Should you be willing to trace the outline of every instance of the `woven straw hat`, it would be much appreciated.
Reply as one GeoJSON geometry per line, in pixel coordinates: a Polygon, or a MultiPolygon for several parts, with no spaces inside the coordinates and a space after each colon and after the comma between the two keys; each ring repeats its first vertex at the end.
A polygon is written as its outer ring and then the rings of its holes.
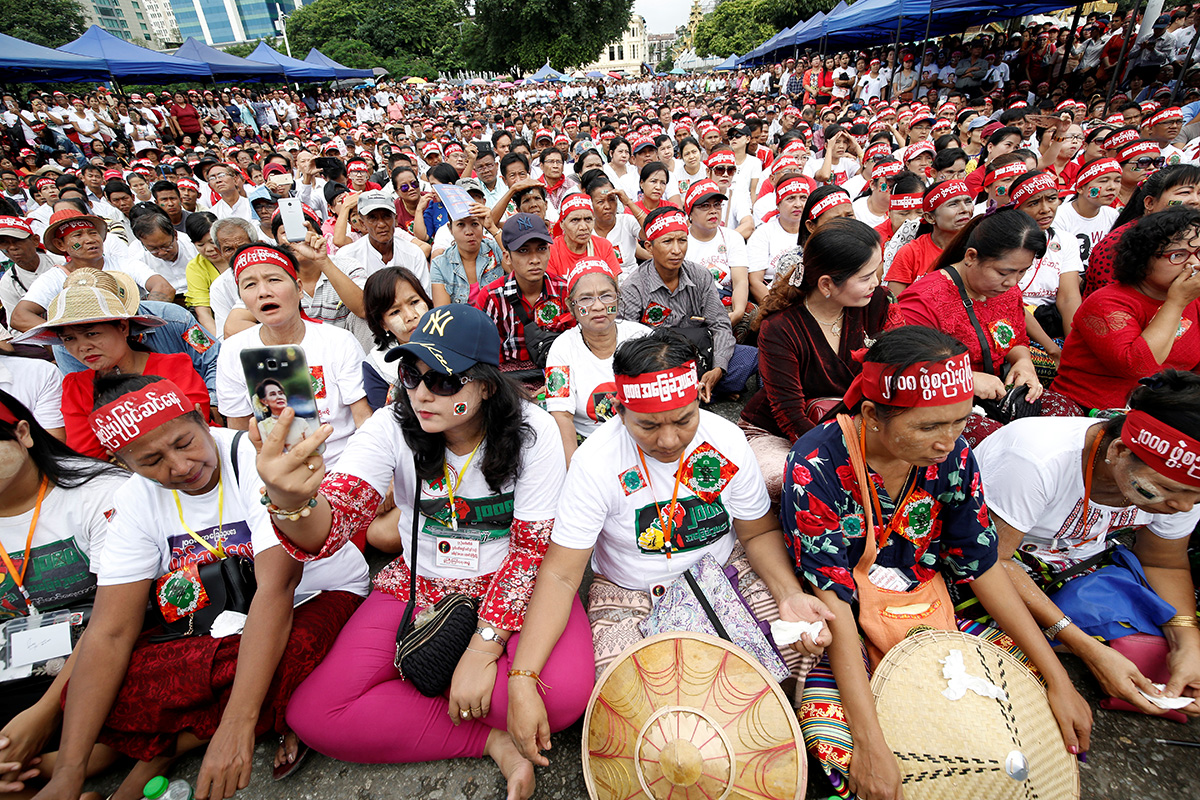
{"type": "Polygon", "coordinates": [[[807,759],[794,711],[772,676],[748,653],[718,638],[696,633],[665,633],[649,637],[630,647],[605,670],[594,689],[584,723],[582,754],[586,786],[592,800],[720,800],[749,797],[759,800],[800,800],[807,785],[807,759]]]}
{"type": "Polygon", "coordinates": [[[126,312],[131,316],[138,316],[140,303],[140,290],[135,280],[126,273],[113,270],[100,270],[92,268],[78,268],[69,274],[64,283],[64,288],[72,286],[90,286],[110,292],[117,296],[126,312]]]}
{"type": "Polygon", "coordinates": [[[59,344],[59,329],[68,326],[128,320],[132,329],[163,326],[165,321],[156,317],[131,314],[116,293],[91,285],[68,285],[51,302],[47,312],[47,321],[34,327],[14,341],[35,344],[59,344]]]}
{"type": "Polygon", "coordinates": [[[909,637],[891,649],[877,668],[871,682],[882,732],[900,762],[905,800],[996,800],[1035,797],[1045,800],[1076,800],[1080,795],[1078,763],[1067,751],[1041,682],[1015,657],[986,640],[958,632],[926,631],[909,637]],[[988,698],[969,689],[959,700],[950,700],[943,692],[949,690],[942,663],[955,650],[961,654],[966,676],[982,678],[1005,693],[1005,699],[988,698]]]}

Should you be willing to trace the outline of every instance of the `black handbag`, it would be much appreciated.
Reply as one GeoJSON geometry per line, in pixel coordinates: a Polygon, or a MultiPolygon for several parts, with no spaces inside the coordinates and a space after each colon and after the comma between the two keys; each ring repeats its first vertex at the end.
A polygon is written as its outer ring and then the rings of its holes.
{"type": "MultiPolygon", "coordinates": [[[[997,400],[987,400],[976,398],[975,404],[984,410],[988,418],[1006,424],[1016,419],[1041,415],[1041,398],[1032,402],[1027,400],[1028,387],[1024,385],[1007,386],[1005,396],[997,400]]],[[[984,371],[990,374],[995,374],[994,362],[987,337],[973,309],[973,302],[968,295],[961,277],[955,269],[948,267],[945,271],[955,284],[968,316],[975,330],[981,349],[984,371]]],[[[1006,363],[1002,379],[1007,377],[1008,366],[1006,363]]]]}
{"type": "Polygon", "coordinates": [[[414,616],[417,594],[417,554],[420,513],[420,480],[418,476],[414,498],[411,546],[409,600],[397,632],[394,665],[403,680],[410,681],[424,696],[435,697],[443,694],[450,686],[454,672],[477,628],[477,600],[461,593],[449,594],[414,616]]]}
{"type": "Polygon", "coordinates": [[[555,331],[544,327],[531,317],[525,308],[523,302],[518,298],[514,304],[514,311],[521,321],[526,349],[530,359],[538,368],[544,369],[547,363],[549,350],[556,339],[561,335],[562,331],[555,331]]]}
{"type": "Polygon", "coordinates": [[[696,349],[698,374],[702,376],[713,368],[715,361],[715,348],[711,330],[703,325],[698,326],[678,326],[671,329],[686,337],[696,349]]]}

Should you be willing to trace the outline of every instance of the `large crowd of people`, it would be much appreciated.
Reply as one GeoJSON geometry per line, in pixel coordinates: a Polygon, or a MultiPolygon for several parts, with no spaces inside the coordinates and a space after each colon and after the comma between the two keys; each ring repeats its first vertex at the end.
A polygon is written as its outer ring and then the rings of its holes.
{"type": "Polygon", "coordinates": [[[0,557],[0,795],[79,800],[87,777],[118,766],[128,774],[112,798],[134,800],[183,753],[204,748],[195,797],[226,799],[248,784],[256,737],[277,735],[274,778],[287,778],[312,750],[352,763],[393,763],[490,756],[507,780],[509,800],[530,798],[553,735],[582,717],[596,678],[633,643],[675,579],[709,559],[724,567],[758,621],[814,622],[820,630],[781,650],[806,744],[840,798],[899,799],[902,771],[877,718],[868,679],[886,651],[915,629],[961,630],[1009,649],[1041,677],[1068,752],[1086,758],[1093,717],[1056,654],[1078,655],[1108,697],[1139,713],[1199,715],[1200,629],[1188,542],[1200,515],[1200,70],[1187,62],[1200,12],[1181,6],[1124,48],[1133,20],[1091,13],[1077,31],[1048,24],[909,47],[810,55],[726,74],[500,87],[390,84],[343,91],[231,87],[122,94],[103,88],[72,94],[21,86],[0,115],[0,557]],[[445,691],[429,696],[397,669],[397,634],[416,610],[453,597],[471,604],[475,629],[445,691]],[[307,377],[253,382],[248,350],[302,351],[307,377]],[[1102,609],[1080,595],[1125,575],[1102,609]],[[743,405],[736,424],[706,408],[729,399],[743,405]],[[1133,633],[1153,635],[1155,647],[1125,647],[1133,633]],[[369,550],[393,559],[372,577],[369,550]],[[19,632],[47,627],[33,651],[19,632]]]}

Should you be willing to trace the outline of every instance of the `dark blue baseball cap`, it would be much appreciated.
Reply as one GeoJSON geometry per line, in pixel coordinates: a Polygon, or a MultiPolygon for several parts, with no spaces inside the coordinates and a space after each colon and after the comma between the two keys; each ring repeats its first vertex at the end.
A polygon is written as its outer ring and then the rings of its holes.
{"type": "Polygon", "coordinates": [[[518,213],[510,216],[503,226],[501,237],[504,249],[509,251],[518,249],[531,239],[537,239],[553,245],[554,239],[548,230],[544,220],[538,216],[526,213],[518,213]]]}
{"type": "Polygon", "coordinates": [[[497,328],[488,315],[479,309],[463,304],[452,304],[431,309],[422,316],[408,343],[392,348],[385,356],[386,361],[394,361],[407,354],[415,356],[433,370],[448,375],[459,375],[479,363],[487,363],[498,367],[501,343],[497,328]]]}

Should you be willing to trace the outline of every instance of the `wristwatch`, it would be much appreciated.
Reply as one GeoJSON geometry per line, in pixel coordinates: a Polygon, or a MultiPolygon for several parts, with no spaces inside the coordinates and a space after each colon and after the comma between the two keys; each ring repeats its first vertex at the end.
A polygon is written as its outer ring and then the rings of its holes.
{"type": "Polygon", "coordinates": [[[506,649],[507,643],[505,639],[501,637],[495,629],[489,626],[485,626],[476,628],[476,632],[484,641],[497,643],[501,645],[503,651],[506,649]]]}
{"type": "Polygon", "coordinates": [[[1058,634],[1072,624],[1072,620],[1069,616],[1065,616],[1052,626],[1042,630],[1043,634],[1050,640],[1055,640],[1058,634]]]}

